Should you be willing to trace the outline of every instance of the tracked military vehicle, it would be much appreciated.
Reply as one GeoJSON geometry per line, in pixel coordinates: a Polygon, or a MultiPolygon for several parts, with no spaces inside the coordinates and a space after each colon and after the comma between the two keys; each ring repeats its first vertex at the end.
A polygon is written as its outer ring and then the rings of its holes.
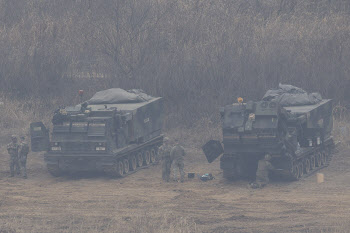
{"type": "Polygon", "coordinates": [[[162,128],[163,111],[162,98],[158,97],[151,97],[139,90],[126,91],[118,88],[114,88],[96,93],[90,100],[76,106],[61,108],[55,112],[52,120],[53,126],[50,141],[48,131],[42,122],[31,123],[32,151],[47,151],[44,156],[48,170],[53,176],[59,176],[67,172],[88,171],[103,171],[115,176],[123,177],[151,164],[156,162],[157,158],[158,147],[162,144],[163,136],[161,132],[162,128]]]}
{"type": "Polygon", "coordinates": [[[332,110],[332,100],[328,99],[313,98],[314,95],[301,94],[299,89],[293,89],[294,87],[289,85],[285,86],[281,86],[287,88],[290,93],[284,93],[285,90],[279,90],[277,94],[268,95],[261,101],[243,103],[242,99],[237,103],[223,107],[220,112],[222,120],[223,142],[212,140],[202,147],[209,163],[213,161],[221,155],[220,162],[220,166],[223,171],[223,176],[228,179],[241,178],[247,178],[254,179],[258,161],[268,154],[272,156],[271,163],[276,169],[271,176],[287,178],[289,180],[296,180],[317,170],[327,165],[331,157],[331,152],[334,147],[334,143],[331,134],[333,125],[332,110]]]}

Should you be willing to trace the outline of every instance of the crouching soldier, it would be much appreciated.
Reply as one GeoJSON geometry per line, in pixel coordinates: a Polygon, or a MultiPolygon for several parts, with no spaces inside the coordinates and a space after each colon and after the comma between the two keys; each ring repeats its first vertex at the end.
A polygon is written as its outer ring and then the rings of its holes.
{"type": "Polygon", "coordinates": [[[173,161],[173,167],[174,177],[174,181],[177,181],[177,172],[179,169],[180,175],[180,181],[183,182],[184,182],[184,160],[185,152],[183,147],[179,145],[177,139],[176,141],[176,145],[171,149],[171,153],[170,154],[173,161]]]}
{"type": "Polygon", "coordinates": [[[26,137],[22,136],[20,137],[21,141],[19,149],[19,160],[21,167],[23,178],[27,178],[27,172],[26,168],[27,156],[29,152],[29,148],[28,144],[25,140],[25,138],[26,137]]]}
{"type": "Polygon", "coordinates": [[[160,147],[159,152],[160,155],[162,160],[162,178],[165,182],[169,182],[170,178],[171,168],[172,160],[170,155],[171,147],[169,144],[169,140],[166,136],[163,140],[163,142],[164,144],[160,147]]]}
{"type": "Polygon", "coordinates": [[[19,159],[18,161],[19,146],[17,142],[17,138],[16,135],[12,135],[11,138],[11,143],[7,145],[7,149],[10,156],[10,167],[11,177],[13,177],[15,173],[15,168],[18,175],[19,173],[20,175],[19,159]]]}
{"type": "Polygon", "coordinates": [[[274,169],[273,165],[270,163],[271,157],[271,155],[267,154],[266,154],[264,158],[258,161],[258,166],[256,174],[256,181],[251,184],[251,187],[254,188],[262,188],[269,183],[269,172],[274,169]]]}

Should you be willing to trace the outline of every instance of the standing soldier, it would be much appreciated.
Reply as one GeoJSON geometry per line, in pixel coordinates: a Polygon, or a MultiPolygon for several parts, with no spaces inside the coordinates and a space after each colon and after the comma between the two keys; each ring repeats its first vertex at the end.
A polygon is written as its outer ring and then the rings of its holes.
{"type": "Polygon", "coordinates": [[[12,135],[11,138],[11,143],[7,145],[7,149],[10,156],[10,167],[11,177],[13,177],[15,172],[15,167],[16,169],[17,174],[20,174],[20,171],[18,158],[19,146],[17,142],[17,138],[16,135],[12,135]]]}
{"type": "Polygon", "coordinates": [[[181,179],[179,180],[182,182],[184,182],[184,160],[185,152],[183,147],[179,145],[178,141],[176,139],[176,145],[171,149],[171,153],[170,154],[173,161],[173,167],[174,177],[174,181],[177,181],[177,170],[181,171],[180,172],[181,179]]]}
{"type": "Polygon", "coordinates": [[[254,188],[262,188],[267,184],[269,183],[269,172],[274,169],[273,165],[270,163],[271,157],[269,154],[266,154],[264,158],[258,161],[258,166],[256,174],[256,182],[251,184],[251,187],[254,188]]]}
{"type": "Polygon", "coordinates": [[[169,182],[170,178],[171,168],[172,160],[170,154],[171,148],[169,144],[169,140],[166,136],[163,140],[163,142],[164,144],[160,147],[159,152],[161,153],[159,153],[162,159],[162,178],[165,182],[169,182]]]}
{"type": "Polygon", "coordinates": [[[29,148],[28,144],[25,140],[25,136],[22,136],[20,137],[21,141],[19,151],[19,160],[21,167],[21,171],[23,168],[23,178],[27,178],[27,172],[26,168],[27,156],[29,152],[29,148]]]}

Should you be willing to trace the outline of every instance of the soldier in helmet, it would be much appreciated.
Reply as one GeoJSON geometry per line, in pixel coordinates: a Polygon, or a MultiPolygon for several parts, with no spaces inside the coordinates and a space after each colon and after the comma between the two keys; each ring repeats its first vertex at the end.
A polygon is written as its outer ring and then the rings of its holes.
{"type": "Polygon", "coordinates": [[[184,180],[184,160],[185,152],[183,147],[179,144],[178,140],[175,140],[175,146],[171,149],[171,153],[170,154],[173,161],[173,165],[174,181],[177,181],[177,172],[179,169],[180,173],[180,181],[183,182],[184,180]]]}
{"type": "Polygon", "coordinates": [[[267,184],[269,183],[269,172],[274,169],[273,165],[270,163],[271,157],[271,155],[267,154],[266,154],[264,158],[258,161],[258,167],[256,173],[256,181],[253,183],[251,185],[252,188],[262,188],[267,184]]]}
{"type": "Polygon", "coordinates": [[[17,174],[20,174],[20,170],[18,158],[19,148],[19,144],[18,144],[16,135],[12,135],[11,138],[11,143],[7,145],[7,149],[10,156],[10,167],[11,177],[13,177],[16,169],[17,174]]]}
{"type": "Polygon", "coordinates": [[[27,172],[26,168],[27,156],[29,152],[29,148],[28,144],[25,140],[25,136],[21,136],[20,138],[21,140],[19,150],[19,160],[21,167],[22,172],[23,170],[23,178],[27,178],[27,172]]]}
{"type": "Polygon", "coordinates": [[[170,155],[171,147],[169,144],[169,138],[165,137],[163,140],[163,145],[160,147],[159,152],[160,155],[162,160],[162,178],[165,182],[169,182],[170,178],[171,168],[172,160],[170,155]]]}

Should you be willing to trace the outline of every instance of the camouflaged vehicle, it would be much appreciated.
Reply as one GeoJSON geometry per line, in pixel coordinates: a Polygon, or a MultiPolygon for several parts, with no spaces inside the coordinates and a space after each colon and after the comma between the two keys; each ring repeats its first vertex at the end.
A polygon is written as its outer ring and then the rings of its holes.
{"type": "Polygon", "coordinates": [[[222,120],[223,142],[212,140],[202,147],[203,151],[206,156],[209,164],[221,155],[220,162],[220,166],[223,171],[223,176],[228,179],[239,178],[245,178],[254,179],[257,168],[258,161],[266,154],[272,155],[271,163],[276,169],[271,175],[296,180],[305,175],[311,173],[328,165],[334,145],[331,133],[333,125],[332,108],[332,100],[328,99],[324,99],[316,104],[284,107],[275,101],[250,101],[246,103],[236,103],[223,107],[220,112],[222,120]]]}
{"type": "Polygon", "coordinates": [[[42,122],[32,123],[30,127],[31,133],[31,142],[33,151],[47,151],[44,156],[48,170],[53,176],[59,176],[67,172],[88,171],[103,171],[115,176],[123,177],[134,172],[143,167],[148,166],[156,162],[157,158],[158,148],[162,145],[163,137],[162,133],[163,115],[163,102],[161,97],[152,97],[148,99],[140,101],[110,101],[107,99],[99,104],[87,102],[73,107],[67,107],[59,109],[55,112],[52,122],[53,126],[50,141],[48,131],[42,122]]]}

